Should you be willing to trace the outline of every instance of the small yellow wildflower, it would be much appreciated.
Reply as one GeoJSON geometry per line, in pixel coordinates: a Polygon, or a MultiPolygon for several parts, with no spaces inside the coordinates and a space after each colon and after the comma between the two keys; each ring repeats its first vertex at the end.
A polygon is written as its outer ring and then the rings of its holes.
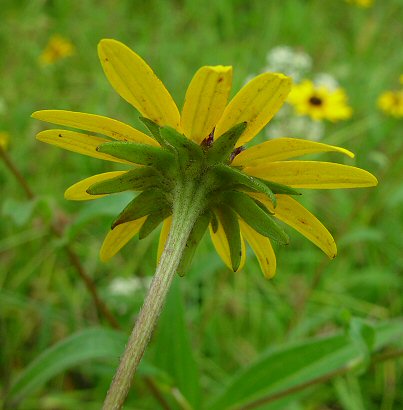
{"type": "Polygon", "coordinates": [[[264,73],[251,80],[228,103],[232,81],[232,66],[204,66],[197,71],[189,85],[181,113],[168,91],[149,66],[140,56],[118,41],[106,39],[100,42],[98,52],[106,76],[117,93],[142,114],[141,118],[151,132],[149,136],[115,119],[92,114],[60,110],[37,111],[31,116],[42,121],[78,129],[84,132],[60,129],[44,130],[37,135],[38,140],[75,152],[104,160],[133,165],[132,169],[104,173],[88,177],[67,189],[65,197],[72,200],[92,200],[111,194],[126,191],[141,192],[126,207],[113,223],[100,251],[101,260],[111,259],[137,233],[142,239],[163,222],[160,240],[160,249],[164,248],[172,222],[178,229],[182,207],[192,209],[188,213],[196,216],[177,272],[185,273],[189,266],[196,246],[209,226],[210,236],[217,251],[227,266],[236,271],[241,269],[245,261],[245,241],[251,246],[266,277],[272,277],[276,269],[276,257],[270,241],[287,244],[288,237],[274,219],[284,222],[302,234],[332,259],[337,253],[334,239],[322,223],[293,197],[300,194],[294,189],[331,189],[375,186],[378,182],[373,175],[359,168],[330,162],[293,160],[297,157],[318,152],[337,152],[353,158],[353,153],[345,149],[321,143],[299,139],[279,138],[245,149],[244,145],[251,141],[271,119],[284,103],[291,89],[291,79],[281,74],[264,73]]]}
{"type": "Polygon", "coordinates": [[[379,96],[378,101],[378,106],[380,110],[387,114],[397,118],[403,118],[403,90],[390,90],[384,92],[379,96]]]}
{"type": "Polygon", "coordinates": [[[369,7],[373,6],[374,0],[346,0],[347,3],[351,4],[364,8],[369,8],[369,7]]]}
{"type": "Polygon", "coordinates": [[[287,101],[292,105],[293,105],[298,115],[307,115],[316,120],[321,120],[325,119],[334,122],[350,118],[352,114],[352,110],[350,106],[348,106],[346,93],[340,88],[332,90],[323,85],[316,86],[311,80],[305,80],[299,84],[294,85],[287,101]]]}
{"type": "Polygon", "coordinates": [[[4,150],[6,150],[8,146],[9,140],[9,134],[6,132],[0,132],[0,148],[4,150]]]}
{"type": "Polygon", "coordinates": [[[67,39],[59,35],[52,35],[49,40],[48,43],[39,58],[40,63],[44,65],[52,64],[66,57],[73,55],[75,49],[73,44],[67,39]]]}

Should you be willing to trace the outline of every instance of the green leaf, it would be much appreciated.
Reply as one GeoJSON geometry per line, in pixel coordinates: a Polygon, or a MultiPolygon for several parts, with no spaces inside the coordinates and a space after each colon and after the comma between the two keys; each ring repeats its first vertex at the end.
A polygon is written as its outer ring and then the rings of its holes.
{"type": "Polygon", "coordinates": [[[181,260],[178,267],[177,272],[180,276],[184,276],[190,268],[196,249],[202,238],[207,228],[211,218],[211,212],[206,212],[200,216],[196,222],[192,230],[186,243],[185,248],[183,252],[181,260]]]}
{"type": "Polygon", "coordinates": [[[229,245],[232,268],[235,273],[238,269],[241,261],[242,251],[241,243],[240,230],[237,214],[228,206],[221,204],[219,208],[215,209],[215,212],[223,228],[229,245]]]}
{"type": "Polygon", "coordinates": [[[370,364],[371,358],[371,352],[374,346],[375,340],[375,331],[373,326],[369,322],[365,321],[360,318],[351,318],[348,329],[348,335],[353,343],[361,350],[363,358],[362,364],[358,370],[361,374],[367,369],[370,364]]]}
{"type": "Polygon", "coordinates": [[[223,202],[225,203],[235,210],[243,220],[259,233],[276,241],[282,244],[288,244],[289,240],[282,228],[280,228],[270,215],[265,212],[261,207],[257,205],[255,201],[246,194],[238,191],[228,191],[223,194],[223,202]]]}
{"type": "Polygon", "coordinates": [[[134,220],[170,206],[164,193],[159,189],[153,188],[142,192],[128,204],[122,212],[118,216],[112,224],[111,229],[114,229],[117,225],[134,220]]]}
{"type": "Polygon", "coordinates": [[[32,200],[28,200],[18,201],[12,198],[7,198],[4,202],[2,209],[2,214],[3,218],[8,218],[12,220],[15,224],[15,225],[20,227],[24,225],[29,221],[35,210],[39,202],[36,199],[32,200]]]}
{"type": "Polygon", "coordinates": [[[110,142],[102,144],[97,147],[97,151],[111,155],[117,158],[124,159],[133,163],[143,165],[154,166],[160,169],[165,169],[169,163],[173,160],[172,155],[166,150],[145,144],[121,141],[116,142],[110,142]]]}
{"type": "Polygon", "coordinates": [[[352,375],[347,375],[347,377],[340,377],[335,380],[333,384],[334,385],[338,400],[344,410],[365,410],[366,408],[363,400],[362,393],[360,388],[360,384],[356,377],[352,375]]]}
{"type": "MultiPolygon", "coordinates": [[[[361,349],[346,334],[340,334],[324,338],[316,338],[303,342],[292,344],[269,350],[261,355],[253,364],[242,370],[205,406],[210,410],[233,409],[241,409],[248,403],[276,394],[341,369],[355,369],[363,359],[361,349]]],[[[401,343],[403,332],[403,319],[393,321],[374,326],[375,336],[375,341],[372,352],[381,348],[395,340],[401,343]]],[[[294,399],[291,392],[288,396],[290,401],[294,399]]]]}
{"type": "Polygon", "coordinates": [[[170,206],[167,206],[154,212],[149,215],[143,224],[139,232],[139,239],[143,239],[145,238],[158,227],[158,225],[172,213],[172,210],[170,206]]]}
{"type": "Polygon", "coordinates": [[[152,363],[158,363],[159,368],[165,371],[173,380],[174,384],[195,410],[200,408],[200,377],[198,367],[193,355],[192,347],[185,319],[185,309],[182,295],[180,289],[179,277],[175,277],[168,295],[166,305],[159,322],[157,330],[155,349],[155,358],[152,363]]]}
{"type": "Polygon", "coordinates": [[[229,130],[217,139],[207,151],[207,160],[209,164],[213,164],[218,163],[225,161],[230,161],[230,156],[235,147],[236,144],[245,129],[247,125],[246,121],[236,125],[229,130]]]}
{"type": "Polygon", "coordinates": [[[225,186],[236,185],[242,185],[256,192],[260,192],[266,194],[272,202],[274,207],[276,206],[277,202],[276,198],[272,190],[265,184],[257,178],[248,175],[234,168],[223,164],[219,164],[214,167],[214,173],[217,175],[219,180],[222,181],[225,186]]]}
{"type": "Polygon", "coordinates": [[[111,361],[117,365],[117,360],[123,351],[126,340],[126,335],[120,332],[113,330],[101,328],[92,328],[75,334],[57,343],[42,353],[27,367],[22,372],[12,385],[7,398],[7,403],[9,407],[16,408],[18,403],[38,389],[51,379],[57,375],[68,369],[90,360],[101,359],[106,359],[111,361]]]}

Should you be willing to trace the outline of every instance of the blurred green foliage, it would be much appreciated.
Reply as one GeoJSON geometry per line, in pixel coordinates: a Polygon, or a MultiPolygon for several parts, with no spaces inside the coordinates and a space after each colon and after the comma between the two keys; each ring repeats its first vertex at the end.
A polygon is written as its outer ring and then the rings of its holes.
{"type": "MultiPolygon", "coordinates": [[[[326,343],[344,343],[362,354],[373,351],[365,339],[384,337],[375,347],[399,346],[399,321],[385,337],[389,320],[403,315],[401,233],[403,229],[402,139],[403,121],[385,117],[376,109],[376,97],[385,89],[395,87],[403,68],[401,48],[403,12],[403,0],[375,0],[374,8],[362,9],[340,1],[313,0],[224,0],[210,3],[202,0],[138,1],[1,0],[0,12],[0,130],[12,135],[8,152],[39,198],[30,204],[4,164],[0,164],[1,208],[0,243],[0,282],[1,398],[17,386],[18,376],[47,348],[71,336],[77,349],[77,337],[90,337],[109,347],[110,332],[91,328],[105,322],[99,317],[87,292],[62,248],[70,242],[124,332],[128,333],[144,297],[147,278],[154,272],[158,234],[140,242],[136,239],[108,264],[101,264],[97,253],[114,215],[129,201],[125,194],[88,203],[72,203],[63,200],[63,191],[74,182],[96,173],[113,170],[115,165],[70,153],[36,142],[33,135],[47,126],[30,119],[32,111],[49,108],[75,110],[111,116],[143,129],[136,112],[113,91],[104,76],[95,49],[100,38],[117,38],[138,52],[155,70],[181,107],[187,85],[200,65],[223,64],[234,65],[234,91],[240,88],[248,75],[258,72],[269,49],[280,44],[301,48],[313,57],[315,71],[332,73],[345,88],[355,113],[350,121],[328,125],[325,142],[344,146],[357,154],[355,164],[376,174],[381,184],[375,189],[304,193],[302,200],[329,228],[338,243],[339,256],[332,262],[290,228],[291,246],[277,249],[278,263],[277,275],[270,283],[262,277],[257,262],[251,254],[243,272],[234,274],[226,269],[205,237],[189,274],[180,281],[181,293],[176,288],[143,363],[143,369],[136,379],[127,404],[127,409],[150,409],[165,408],[186,408],[184,403],[224,408],[225,387],[237,370],[240,381],[249,370],[241,370],[266,354],[282,372],[296,363],[291,354],[279,364],[276,351],[281,347],[305,345],[309,339],[339,334],[326,343]],[[75,55],[45,67],[37,60],[53,33],[66,37],[75,45],[75,55]],[[364,335],[362,340],[348,345],[348,338],[340,333],[351,321],[363,319],[376,324],[374,333],[351,324],[349,333],[364,335]],[[139,286],[128,296],[110,289],[115,277],[139,278],[139,286]],[[56,240],[49,227],[52,220],[66,227],[64,236],[56,240]]],[[[288,409],[403,409],[402,360],[381,362],[292,396],[292,400],[258,408],[288,409]]],[[[59,370],[44,378],[21,402],[22,409],[60,409],[99,408],[116,366],[117,350],[108,356],[101,347],[95,352],[88,346],[87,362],[71,358],[70,365],[52,366],[59,370]]],[[[261,362],[260,383],[277,379],[261,362]]]]}

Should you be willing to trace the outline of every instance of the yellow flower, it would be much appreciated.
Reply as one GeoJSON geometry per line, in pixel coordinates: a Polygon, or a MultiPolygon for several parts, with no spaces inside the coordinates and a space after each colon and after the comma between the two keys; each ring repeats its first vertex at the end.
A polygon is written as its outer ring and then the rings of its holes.
{"type": "Polygon", "coordinates": [[[374,2],[374,0],[346,0],[347,2],[351,4],[356,5],[363,8],[368,8],[372,6],[374,2]]]}
{"type": "Polygon", "coordinates": [[[9,134],[6,132],[0,132],[0,148],[4,150],[6,150],[8,146],[9,140],[9,134]]]}
{"type": "Polygon", "coordinates": [[[44,65],[52,64],[66,57],[70,56],[74,54],[74,45],[67,39],[59,35],[54,35],[50,37],[50,38],[45,48],[39,58],[40,63],[44,65]]]}
{"type": "Polygon", "coordinates": [[[403,118],[403,90],[398,90],[394,91],[386,91],[381,94],[378,99],[378,107],[384,112],[389,115],[399,118],[403,118]]]}
{"type": "Polygon", "coordinates": [[[338,88],[333,91],[322,85],[317,86],[311,81],[305,80],[299,84],[294,85],[287,101],[291,104],[299,115],[307,115],[316,120],[321,120],[325,119],[334,122],[350,118],[352,114],[352,109],[347,104],[347,97],[343,89],[338,88]]]}
{"type": "Polygon", "coordinates": [[[133,165],[133,170],[109,172],[89,177],[66,189],[65,198],[73,200],[88,200],[127,190],[142,191],[117,218],[105,239],[100,252],[101,259],[107,261],[138,233],[143,238],[164,220],[160,238],[160,250],[164,247],[170,224],[176,185],[191,180],[198,187],[209,189],[204,198],[205,203],[186,247],[196,245],[209,225],[211,238],[218,253],[226,264],[235,271],[241,269],[245,261],[245,239],[255,253],[265,276],[272,277],[276,269],[276,258],[271,244],[272,240],[287,244],[288,237],[276,223],[275,218],[290,225],[320,248],[331,258],[336,257],[336,245],[330,233],[317,218],[291,196],[299,194],[294,189],[314,188],[327,189],[376,186],[377,179],[365,170],[335,163],[314,161],[299,161],[293,159],[306,154],[334,151],[352,157],[352,153],[345,149],[316,142],[289,138],[281,138],[265,142],[245,150],[244,145],[251,141],[270,120],[283,104],[291,88],[291,80],[282,74],[264,73],[251,80],[228,102],[232,80],[232,67],[204,66],[197,71],[189,85],[181,113],[166,88],[142,58],[123,44],[115,40],[103,39],[98,48],[100,60],[107,78],[117,93],[140,112],[153,138],[117,120],[97,115],[59,110],[38,111],[33,114],[34,118],[51,123],[78,129],[85,132],[54,129],[40,132],[37,136],[38,140],[99,159],[133,165]]]}

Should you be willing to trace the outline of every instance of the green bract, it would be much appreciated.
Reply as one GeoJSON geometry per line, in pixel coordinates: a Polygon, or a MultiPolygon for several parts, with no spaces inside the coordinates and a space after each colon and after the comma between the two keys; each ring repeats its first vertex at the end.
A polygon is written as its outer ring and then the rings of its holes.
{"type": "Polygon", "coordinates": [[[264,183],[260,179],[246,175],[240,170],[231,166],[231,162],[236,155],[235,145],[247,126],[244,122],[233,127],[215,142],[212,133],[200,146],[170,127],[160,127],[150,120],[142,118],[153,136],[161,144],[160,148],[143,144],[128,142],[111,142],[100,145],[97,151],[143,165],[122,175],[93,184],[86,191],[92,195],[101,195],[126,191],[141,191],[118,216],[112,224],[112,230],[119,225],[147,216],[139,232],[140,239],[146,237],[165,219],[172,213],[176,191],[181,190],[191,194],[192,190],[183,189],[187,186],[202,187],[205,191],[205,200],[198,219],[186,244],[186,250],[178,271],[182,276],[189,267],[196,248],[208,227],[209,223],[215,224],[218,217],[229,243],[232,269],[236,271],[240,265],[242,253],[240,230],[238,219],[240,217],[257,232],[282,244],[288,243],[288,237],[271,216],[271,211],[258,201],[251,198],[244,191],[258,192],[266,195],[275,208],[276,198],[270,186],[277,192],[296,192],[289,187],[269,182],[264,183]]]}

